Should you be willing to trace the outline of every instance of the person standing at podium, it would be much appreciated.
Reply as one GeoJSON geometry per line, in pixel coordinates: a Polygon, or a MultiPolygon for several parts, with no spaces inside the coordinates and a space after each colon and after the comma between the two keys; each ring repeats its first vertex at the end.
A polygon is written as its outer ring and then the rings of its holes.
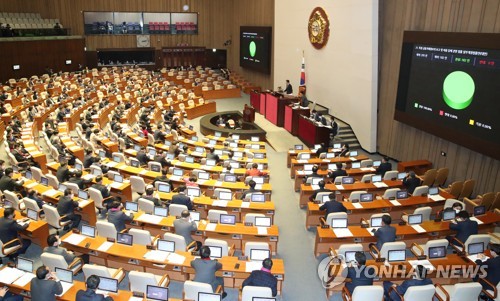
{"type": "Polygon", "coordinates": [[[289,80],[286,80],[286,86],[284,92],[287,94],[291,94],[293,93],[293,89],[292,85],[291,85],[289,80]]]}

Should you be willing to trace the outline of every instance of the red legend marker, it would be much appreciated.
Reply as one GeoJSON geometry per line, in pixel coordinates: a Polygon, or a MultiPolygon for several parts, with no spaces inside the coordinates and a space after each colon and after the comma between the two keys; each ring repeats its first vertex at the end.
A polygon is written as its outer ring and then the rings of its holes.
{"type": "Polygon", "coordinates": [[[442,110],[439,111],[440,116],[443,116],[444,115],[444,111],[442,110]]]}

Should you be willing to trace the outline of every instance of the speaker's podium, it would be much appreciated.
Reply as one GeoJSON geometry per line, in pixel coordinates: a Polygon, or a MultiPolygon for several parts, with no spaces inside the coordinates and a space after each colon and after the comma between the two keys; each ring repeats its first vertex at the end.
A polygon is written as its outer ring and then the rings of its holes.
{"type": "Polygon", "coordinates": [[[253,123],[255,120],[255,108],[251,107],[253,106],[247,106],[249,105],[245,104],[243,112],[243,121],[253,123]]]}
{"type": "Polygon", "coordinates": [[[292,105],[288,105],[285,107],[284,124],[284,128],[293,135],[296,136],[298,135],[299,121],[299,117],[302,116],[309,117],[310,115],[310,111],[308,107],[301,107],[292,105]]]}
{"type": "Polygon", "coordinates": [[[296,97],[282,94],[277,92],[273,92],[271,93],[267,93],[266,95],[265,114],[265,118],[275,125],[281,127],[285,126],[284,125],[285,107],[292,102],[298,101],[296,97]]]}

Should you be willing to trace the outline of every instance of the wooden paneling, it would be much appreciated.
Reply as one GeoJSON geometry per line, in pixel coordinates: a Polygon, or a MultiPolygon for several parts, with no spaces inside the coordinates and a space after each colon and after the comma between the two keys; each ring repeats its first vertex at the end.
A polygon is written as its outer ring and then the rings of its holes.
{"type": "Polygon", "coordinates": [[[500,32],[500,0],[385,0],[380,2],[380,69],[378,119],[378,151],[400,160],[428,159],[433,162],[435,167],[450,167],[450,173],[448,181],[461,180],[472,178],[477,181],[474,194],[492,191],[500,191],[500,162],[491,158],[472,151],[466,148],[393,120],[398,80],[403,31],[408,30],[461,32],[500,32]],[[440,155],[441,151],[447,152],[446,158],[440,155]]]}

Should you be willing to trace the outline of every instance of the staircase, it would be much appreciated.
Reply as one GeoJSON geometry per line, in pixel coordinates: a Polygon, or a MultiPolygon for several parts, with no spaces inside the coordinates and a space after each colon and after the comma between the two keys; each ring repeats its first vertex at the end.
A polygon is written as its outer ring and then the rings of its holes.
{"type": "Polygon", "coordinates": [[[350,149],[360,149],[361,147],[357,138],[350,125],[349,125],[338,119],[336,119],[337,124],[339,125],[339,129],[337,134],[334,139],[334,143],[342,143],[342,144],[346,143],[348,144],[350,149]]]}

